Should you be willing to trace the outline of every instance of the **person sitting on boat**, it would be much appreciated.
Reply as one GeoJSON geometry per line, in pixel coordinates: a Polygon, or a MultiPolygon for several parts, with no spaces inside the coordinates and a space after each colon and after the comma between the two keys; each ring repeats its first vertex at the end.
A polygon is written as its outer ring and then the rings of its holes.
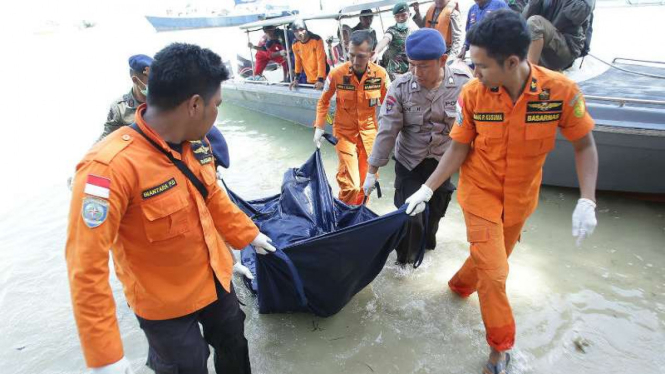
{"type": "Polygon", "coordinates": [[[306,24],[302,19],[297,19],[292,25],[296,39],[292,47],[295,58],[295,78],[290,85],[290,89],[294,89],[299,83],[305,83],[314,84],[314,89],[318,90],[322,90],[329,70],[323,39],[319,36],[308,31],[306,24]]]}
{"type": "Polygon", "coordinates": [[[341,35],[338,28],[337,35],[340,42],[332,48],[332,36],[327,41],[329,50],[330,58],[328,64],[334,66],[347,61],[347,58],[349,49],[350,39],[352,32],[351,27],[347,25],[343,25],[343,35],[341,35]]]}
{"type": "Polygon", "coordinates": [[[440,32],[446,43],[448,54],[450,56],[457,56],[462,46],[463,39],[462,24],[462,17],[459,8],[458,0],[435,0],[428,10],[424,18],[422,16],[417,2],[412,5],[415,13],[413,20],[420,28],[433,28],[440,32]]]}
{"type": "Polygon", "coordinates": [[[377,44],[377,39],[376,32],[371,26],[373,22],[373,13],[371,9],[365,9],[360,12],[359,21],[357,25],[352,28],[352,32],[361,30],[365,30],[369,31],[372,39],[372,43],[371,48],[374,49],[377,44]]]}
{"type": "Polygon", "coordinates": [[[336,110],[333,123],[333,134],[338,140],[336,147],[339,160],[337,176],[336,177],[340,188],[339,199],[349,205],[361,205],[365,198],[362,187],[367,170],[367,157],[371,152],[377,130],[376,109],[383,101],[389,84],[389,79],[384,68],[371,62],[373,52],[371,34],[366,29],[352,33],[349,54],[349,61],[331,71],[317,105],[317,114],[315,124],[314,142],[319,148],[323,136],[331,98],[336,94],[336,110]]]}
{"type": "MultiPolygon", "coordinates": [[[[473,0],[476,2],[471,7],[468,13],[465,29],[466,33],[468,33],[471,27],[482,20],[487,15],[494,11],[509,7],[504,0],[473,0]]],[[[463,60],[469,48],[468,40],[465,41],[457,57],[463,60]]]]}
{"type": "Polygon", "coordinates": [[[387,48],[386,52],[383,54],[381,64],[387,71],[391,80],[395,80],[399,75],[404,74],[409,71],[409,63],[405,47],[405,42],[407,38],[412,31],[409,27],[408,24],[410,14],[407,2],[399,2],[393,8],[393,14],[396,22],[395,26],[391,26],[387,29],[383,39],[379,42],[374,51],[373,62],[377,61],[380,54],[387,48]]]}
{"type": "Polygon", "coordinates": [[[256,54],[256,61],[254,75],[251,79],[256,80],[260,79],[266,67],[271,60],[282,66],[284,74],[284,81],[287,81],[288,65],[285,56],[287,56],[283,33],[278,30],[275,26],[264,26],[263,28],[264,34],[257,46],[250,42],[248,43],[248,47],[257,51],[256,54]]]}
{"type": "Polygon", "coordinates": [[[595,7],[595,0],[564,0],[560,1],[530,0],[522,13],[527,22],[531,34],[532,42],[529,49],[528,56],[529,63],[540,65],[553,70],[564,70],[571,66],[585,48],[585,43],[592,18],[592,14],[595,7]]]}
{"type": "Polygon", "coordinates": [[[422,212],[435,191],[461,167],[457,195],[466,223],[470,254],[460,269],[448,282],[449,288],[461,298],[466,298],[477,292],[487,341],[491,351],[483,373],[488,374],[505,373],[511,358],[507,351],[514,347],[516,330],[511,306],[506,293],[506,283],[509,272],[508,259],[521,236],[525,222],[537,207],[543,167],[548,153],[554,150],[558,131],[573,145],[569,149],[574,155],[580,189],[580,197],[572,215],[572,233],[579,243],[593,232],[597,224],[595,212],[595,194],[598,166],[598,155],[593,135],[594,121],[588,113],[583,95],[575,82],[561,74],[529,63],[527,57],[531,36],[524,18],[512,10],[502,9],[490,14],[472,28],[467,36],[476,77],[464,86],[457,102],[457,120],[450,133],[451,143],[432,174],[419,190],[407,199],[407,214],[413,215],[422,212]]]}
{"type": "MultiPolygon", "coordinates": [[[[413,67],[412,72],[407,72],[392,83],[379,116],[379,131],[369,161],[369,167],[363,188],[366,195],[370,195],[376,183],[378,169],[387,164],[393,151],[395,160],[395,189],[394,203],[397,208],[401,207],[408,196],[417,191],[434,171],[452,141],[448,135],[455,122],[455,104],[461,90],[471,77],[470,71],[445,65],[448,58],[442,36],[436,30],[422,29],[410,34],[406,41],[406,52],[413,67]]],[[[436,234],[440,221],[445,214],[455,188],[452,181],[448,180],[434,191],[427,218],[423,214],[411,218],[407,226],[407,234],[396,246],[397,264],[413,263],[420,249],[423,236],[426,231],[426,248],[431,250],[436,247],[436,234]]]]}

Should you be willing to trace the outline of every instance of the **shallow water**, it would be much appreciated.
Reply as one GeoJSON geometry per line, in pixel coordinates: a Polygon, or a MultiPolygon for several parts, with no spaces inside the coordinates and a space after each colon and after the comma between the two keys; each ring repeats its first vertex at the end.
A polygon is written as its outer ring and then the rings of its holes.
{"type": "MultiPolygon", "coordinates": [[[[132,39],[120,34],[118,25],[102,26],[90,30],[26,36],[9,41],[5,50],[22,51],[26,59],[2,59],[3,76],[2,109],[4,114],[2,167],[5,175],[0,192],[0,373],[79,373],[86,372],[71,311],[64,256],[64,245],[69,194],[64,183],[78,160],[100,132],[110,100],[127,90],[126,56],[135,53],[152,53],[173,40],[196,42],[225,53],[230,44],[246,43],[231,31],[210,30],[158,34],[137,26],[132,39]]],[[[517,341],[513,354],[512,373],[665,373],[665,205],[602,194],[598,198],[598,229],[582,248],[576,248],[570,233],[571,216],[578,193],[570,189],[543,187],[538,210],[526,224],[524,233],[512,256],[508,290],[517,323],[517,341]],[[587,343],[582,353],[576,345],[587,343]]],[[[247,336],[250,344],[252,366],[256,373],[479,373],[487,351],[477,297],[461,300],[452,296],[445,284],[469,254],[461,211],[454,200],[440,226],[437,249],[429,253],[419,270],[394,267],[392,254],[384,271],[337,315],[324,319],[304,314],[258,315],[254,299],[237,279],[239,297],[245,302],[247,336]]],[[[218,124],[230,143],[231,168],[224,173],[227,184],[246,199],[276,194],[285,168],[299,166],[313,151],[311,130],[223,104],[218,124]]],[[[147,350],[146,341],[125,301],[115,276],[112,280],[126,355],[139,374],[151,372],[143,366],[147,350]]],[[[387,166],[380,171],[384,198],[371,200],[370,207],[381,214],[392,210],[394,171],[387,166]]],[[[322,149],[326,169],[333,188],[336,157],[333,148],[325,144],[322,149]]],[[[664,16],[662,8],[653,8],[650,17],[664,16]]]]}

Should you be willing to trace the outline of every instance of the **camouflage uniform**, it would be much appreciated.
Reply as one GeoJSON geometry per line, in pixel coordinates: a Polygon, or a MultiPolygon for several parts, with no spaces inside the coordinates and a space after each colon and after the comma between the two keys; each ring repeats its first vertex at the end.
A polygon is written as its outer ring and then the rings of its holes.
{"type": "Polygon", "coordinates": [[[97,141],[101,140],[109,134],[123,126],[130,125],[134,122],[134,118],[137,107],[142,103],[133,95],[133,89],[130,89],[130,91],[119,98],[112,102],[104,127],[104,131],[97,141]]]}
{"type": "Polygon", "coordinates": [[[387,71],[391,80],[395,80],[399,75],[404,74],[409,71],[409,62],[406,54],[405,43],[406,39],[412,30],[408,28],[402,29],[392,26],[386,30],[386,34],[390,34],[392,38],[386,51],[383,55],[381,64],[387,71]]]}

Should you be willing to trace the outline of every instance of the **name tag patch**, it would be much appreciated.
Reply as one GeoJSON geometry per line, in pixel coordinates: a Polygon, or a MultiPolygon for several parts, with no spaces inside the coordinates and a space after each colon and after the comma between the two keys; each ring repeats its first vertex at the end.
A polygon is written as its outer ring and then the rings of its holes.
{"type": "Polygon", "coordinates": [[[176,179],[172,178],[167,181],[157,186],[148,189],[143,191],[142,194],[143,199],[147,199],[158,195],[176,186],[177,184],[176,179]]]}
{"type": "Polygon", "coordinates": [[[528,114],[527,112],[525,122],[528,123],[543,123],[548,122],[557,121],[561,118],[561,113],[554,113],[532,114],[528,114]]]}
{"type": "Polygon", "coordinates": [[[351,84],[338,84],[337,87],[338,90],[342,90],[355,91],[355,86],[354,86],[351,84]]]}
{"type": "Polygon", "coordinates": [[[503,122],[504,120],[504,114],[502,113],[474,113],[473,116],[473,120],[479,122],[503,122]]]}

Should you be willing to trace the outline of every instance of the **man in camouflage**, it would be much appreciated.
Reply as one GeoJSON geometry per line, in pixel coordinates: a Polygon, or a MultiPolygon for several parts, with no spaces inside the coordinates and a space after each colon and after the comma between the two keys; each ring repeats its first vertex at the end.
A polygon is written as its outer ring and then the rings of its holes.
{"type": "Polygon", "coordinates": [[[134,122],[135,113],[138,106],[146,101],[146,97],[148,88],[148,78],[149,72],[153,59],[146,55],[139,54],[129,57],[130,76],[133,84],[129,92],[114,100],[110,106],[109,112],[104,126],[104,130],[98,141],[123,126],[130,125],[134,122]]]}

